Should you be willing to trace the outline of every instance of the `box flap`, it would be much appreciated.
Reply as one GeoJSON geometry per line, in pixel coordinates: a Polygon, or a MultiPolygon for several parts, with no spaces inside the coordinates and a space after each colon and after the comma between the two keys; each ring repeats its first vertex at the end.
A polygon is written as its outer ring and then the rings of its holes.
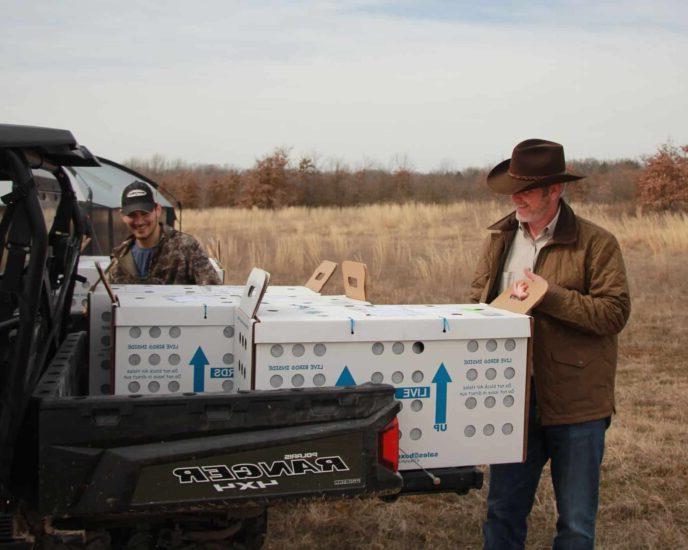
{"type": "Polygon", "coordinates": [[[335,262],[324,260],[316,269],[310,278],[306,283],[305,286],[318,294],[329,280],[336,269],[337,265],[335,262]]]}
{"type": "Polygon", "coordinates": [[[364,263],[349,261],[342,262],[343,281],[346,296],[358,300],[365,301],[367,298],[367,268],[364,263]]]}
{"type": "Polygon", "coordinates": [[[270,274],[267,272],[258,268],[253,268],[249,275],[240,303],[239,308],[246,318],[251,319],[253,318],[257,310],[269,284],[270,274]]]}
{"type": "Polygon", "coordinates": [[[497,308],[517,313],[527,314],[538,305],[542,300],[548,288],[547,281],[534,281],[525,279],[523,280],[527,287],[528,296],[522,300],[512,296],[512,291],[510,287],[504,292],[495,298],[490,305],[497,308]]]}

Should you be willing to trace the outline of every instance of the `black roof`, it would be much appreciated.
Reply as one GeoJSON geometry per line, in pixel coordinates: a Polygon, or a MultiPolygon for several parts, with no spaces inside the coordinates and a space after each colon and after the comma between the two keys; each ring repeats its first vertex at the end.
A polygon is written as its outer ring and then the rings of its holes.
{"type": "Polygon", "coordinates": [[[77,144],[76,140],[70,131],[66,130],[41,127],[5,124],[0,124],[0,147],[29,147],[52,146],[66,145],[74,148],[77,144]]]}
{"type": "Polygon", "coordinates": [[[0,148],[16,148],[29,149],[38,153],[45,159],[56,165],[77,166],[98,166],[98,162],[85,147],[79,146],[71,132],[67,130],[28,126],[0,124],[0,148]]]}

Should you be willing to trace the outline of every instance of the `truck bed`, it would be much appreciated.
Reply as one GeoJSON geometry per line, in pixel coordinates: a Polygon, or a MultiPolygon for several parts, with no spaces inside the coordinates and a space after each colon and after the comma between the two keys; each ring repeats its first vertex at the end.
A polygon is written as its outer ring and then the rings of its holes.
{"type": "Polygon", "coordinates": [[[253,504],[264,506],[278,500],[318,497],[331,498],[361,494],[393,495],[401,490],[402,477],[380,461],[380,435],[395,418],[399,408],[392,386],[371,385],[352,388],[329,388],[224,394],[186,394],[170,396],[107,396],[89,397],[78,395],[80,366],[86,361],[86,333],[72,333],[65,341],[39,383],[34,394],[34,409],[39,424],[39,505],[41,513],[58,518],[109,518],[211,511],[253,504]]]}

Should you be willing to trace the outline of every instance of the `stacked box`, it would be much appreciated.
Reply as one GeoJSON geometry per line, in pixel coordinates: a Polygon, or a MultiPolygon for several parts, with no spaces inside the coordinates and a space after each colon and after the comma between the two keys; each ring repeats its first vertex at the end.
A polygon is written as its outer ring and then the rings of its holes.
{"type": "Polygon", "coordinates": [[[247,365],[247,373],[236,384],[255,389],[353,385],[367,382],[392,384],[402,405],[400,416],[400,469],[436,468],[491,463],[521,462],[524,450],[526,399],[528,380],[528,341],[530,334],[530,317],[495,309],[485,305],[451,305],[375,306],[362,304],[352,307],[317,304],[307,308],[283,304],[282,307],[259,307],[252,327],[239,327],[238,335],[253,352],[241,355],[241,361],[247,365]]]}
{"type": "MultiPolygon", "coordinates": [[[[103,285],[99,284],[88,296],[89,350],[89,395],[107,395],[112,393],[111,343],[113,339],[112,316],[112,306],[110,298],[103,285]]],[[[118,296],[126,294],[139,295],[147,295],[155,293],[178,295],[179,294],[196,294],[211,293],[215,287],[210,287],[191,285],[111,285],[114,294],[118,296]]],[[[239,292],[244,287],[224,287],[224,293],[239,292]]]]}
{"type": "Polygon", "coordinates": [[[85,282],[76,281],[74,287],[71,306],[71,314],[82,314],[87,306],[89,289],[98,279],[99,275],[95,266],[95,262],[99,263],[103,269],[106,269],[110,262],[109,256],[81,256],[79,260],[77,272],[80,276],[87,278],[85,282]]]}
{"type": "MultiPolygon", "coordinates": [[[[200,286],[200,285],[110,285],[119,300],[118,311],[124,312],[124,317],[120,313],[118,324],[131,320],[132,327],[138,326],[143,335],[155,325],[161,329],[161,339],[169,325],[185,328],[185,333],[196,334],[201,344],[200,346],[209,363],[207,376],[201,391],[235,391],[233,376],[235,366],[229,361],[232,355],[233,339],[224,336],[224,328],[233,322],[234,309],[244,290],[244,286],[229,285],[200,286]],[[224,345],[221,354],[215,349],[218,342],[217,328],[206,318],[202,324],[195,321],[194,328],[186,327],[183,316],[196,310],[198,304],[221,304],[225,316],[217,321],[223,327],[223,337],[218,340],[224,345]],[[170,307],[177,310],[178,324],[176,326],[169,316],[170,307]],[[141,326],[141,322],[136,319],[151,319],[151,326],[141,326]],[[206,348],[206,341],[211,342],[207,345],[216,350],[212,358],[206,348]],[[210,327],[207,331],[201,327],[210,327]]],[[[113,394],[111,364],[112,364],[111,342],[116,340],[112,323],[112,303],[103,285],[97,285],[95,291],[89,294],[89,392],[91,395],[113,394]]],[[[292,299],[303,296],[319,296],[303,286],[271,286],[269,294],[276,299],[292,299]]],[[[179,391],[194,391],[188,380],[178,388],[176,384],[167,387],[167,391],[153,383],[151,393],[175,393],[179,391]]],[[[121,358],[122,350],[115,350],[116,369],[134,370],[121,358]]],[[[121,382],[114,393],[145,393],[142,386],[137,391],[131,391],[127,383],[126,392],[121,382]]],[[[145,364],[138,369],[136,376],[143,380],[145,364]]],[[[162,341],[152,344],[179,345],[179,342],[162,341]]],[[[188,355],[188,339],[183,339],[187,347],[183,351],[188,355]]],[[[170,374],[169,365],[165,367],[167,374],[170,374]]],[[[178,353],[181,362],[184,353],[178,353]]],[[[136,383],[130,388],[136,390],[136,383]]]]}
{"type": "Polygon", "coordinates": [[[114,394],[169,394],[183,392],[234,392],[234,312],[239,300],[228,294],[206,294],[191,292],[171,294],[168,288],[160,286],[147,294],[118,294],[119,304],[113,307],[114,341],[114,394]]]}

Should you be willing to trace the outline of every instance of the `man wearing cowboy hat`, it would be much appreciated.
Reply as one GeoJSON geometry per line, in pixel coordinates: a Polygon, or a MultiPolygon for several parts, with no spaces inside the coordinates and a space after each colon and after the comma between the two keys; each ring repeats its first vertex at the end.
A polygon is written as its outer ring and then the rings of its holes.
{"type": "Polygon", "coordinates": [[[617,356],[617,335],[623,328],[630,314],[630,301],[623,258],[616,238],[609,232],[576,215],[562,197],[565,183],[583,178],[566,170],[563,146],[537,138],[519,143],[513,150],[512,157],[497,165],[488,175],[487,184],[496,193],[510,196],[516,210],[490,227],[491,232],[477,268],[471,291],[473,301],[487,303],[510,287],[514,297],[527,298],[528,282],[543,279],[549,284],[541,304],[532,311],[535,324],[533,339],[533,374],[529,415],[527,458],[524,463],[491,466],[487,519],[484,525],[485,549],[524,548],[527,531],[527,522],[544,464],[551,460],[551,475],[557,503],[558,519],[554,548],[593,548],[598,501],[600,468],[603,455],[605,432],[614,409],[614,386],[617,356]]]}

